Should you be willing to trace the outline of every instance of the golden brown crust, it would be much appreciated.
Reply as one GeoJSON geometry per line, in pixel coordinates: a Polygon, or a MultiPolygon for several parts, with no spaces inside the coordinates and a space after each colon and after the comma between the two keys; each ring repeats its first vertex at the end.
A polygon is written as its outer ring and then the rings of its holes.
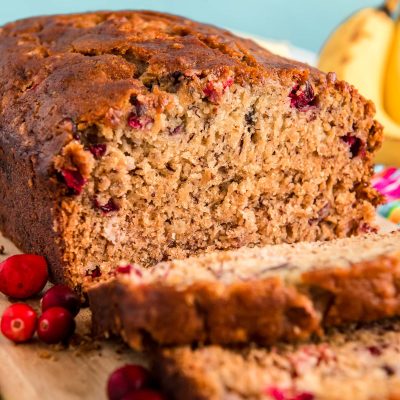
{"type": "Polygon", "coordinates": [[[384,317],[391,317],[400,313],[400,253],[388,256],[383,255],[376,259],[357,264],[346,270],[341,269],[319,270],[306,273],[302,276],[303,283],[312,289],[316,288],[320,291],[328,293],[330,298],[329,305],[324,311],[324,323],[328,326],[342,325],[349,322],[360,321],[369,322],[384,317]]]}
{"type": "Polygon", "coordinates": [[[323,268],[304,273],[295,283],[285,283],[277,277],[260,280],[251,280],[224,285],[217,282],[198,282],[183,289],[159,284],[130,285],[119,280],[93,288],[89,292],[90,305],[93,312],[93,324],[98,334],[109,332],[117,334],[122,332],[125,340],[134,348],[142,348],[146,339],[164,345],[180,345],[196,343],[208,343],[229,344],[254,342],[263,345],[269,345],[282,340],[291,342],[309,338],[312,334],[319,334],[328,326],[338,326],[351,322],[367,322],[400,314],[399,282],[400,278],[400,253],[389,256],[380,256],[373,260],[355,264],[350,268],[323,268]],[[103,287],[107,288],[108,296],[104,295],[103,287]],[[114,315],[108,312],[111,307],[114,311],[114,315]]]}
{"type": "Polygon", "coordinates": [[[102,287],[89,291],[90,306],[93,311],[93,324],[97,332],[112,331],[116,333],[122,332],[125,339],[133,348],[142,348],[147,337],[156,342],[167,345],[184,344],[195,342],[228,344],[250,342],[273,343],[282,339],[292,341],[308,338],[309,332],[317,331],[319,319],[308,298],[293,288],[287,287],[276,277],[261,281],[241,282],[225,287],[217,284],[213,285],[206,282],[199,282],[182,291],[170,286],[154,285],[144,285],[133,288],[115,281],[107,289],[111,297],[105,296],[102,287]],[[115,312],[114,316],[108,312],[111,305],[115,312]]]}
{"type": "MultiPolygon", "coordinates": [[[[3,103],[2,127],[6,123],[12,129],[25,125],[26,147],[35,146],[50,141],[63,132],[62,122],[67,118],[81,124],[87,124],[104,119],[110,108],[119,109],[126,103],[130,95],[148,91],[140,78],[143,74],[159,78],[172,72],[179,71],[185,75],[220,74],[229,69],[235,70],[235,75],[246,81],[259,80],[271,74],[298,76],[307,76],[311,67],[273,55],[249,40],[239,38],[226,31],[182,18],[161,13],[122,11],[32,18],[5,25],[0,31],[0,49],[3,55],[0,66],[2,72],[0,80],[3,103]]],[[[317,75],[323,77],[322,73],[312,70],[317,75]]]]}

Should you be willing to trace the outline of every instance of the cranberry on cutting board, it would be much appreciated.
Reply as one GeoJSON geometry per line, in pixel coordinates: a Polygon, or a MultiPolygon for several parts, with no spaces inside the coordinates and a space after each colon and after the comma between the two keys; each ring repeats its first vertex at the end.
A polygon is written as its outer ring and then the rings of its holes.
{"type": "Polygon", "coordinates": [[[29,254],[18,254],[10,257],[0,263],[0,291],[7,296],[18,299],[25,299],[37,294],[43,289],[47,282],[48,278],[48,267],[45,258],[41,256],[29,254]]]}
{"type": "Polygon", "coordinates": [[[44,312],[48,309],[54,307],[61,307],[67,309],[75,317],[78,313],[81,305],[79,297],[68,287],[64,285],[55,285],[46,291],[43,296],[41,302],[42,312],[44,312]]]}
{"type": "Polygon", "coordinates": [[[1,333],[10,340],[16,343],[21,343],[29,341],[33,336],[35,332],[37,323],[37,315],[33,308],[23,303],[15,303],[8,307],[4,312],[1,318],[1,333]]]}
{"type": "Polygon", "coordinates": [[[75,330],[75,323],[73,315],[67,309],[60,307],[52,307],[43,312],[43,313],[39,318],[37,332],[40,340],[48,344],[53,344],[65,341],[66,340],[71,337],[75,330]]]}
{"type": "Polygon", "coordinates": [[[107,383],[107,393],[109,400],[120,400],[130,393],[137,390],[147,387],[150,383],[150,375],[147,369],[139,365],[128,364],[114,371],[110,376],[107,383]]]}

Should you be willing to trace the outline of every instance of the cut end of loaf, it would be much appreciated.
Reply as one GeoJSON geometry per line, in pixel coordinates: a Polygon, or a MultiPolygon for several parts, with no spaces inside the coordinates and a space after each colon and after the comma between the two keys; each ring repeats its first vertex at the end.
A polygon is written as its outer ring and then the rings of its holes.
{"type": "Polygon", "coordinates": [[[96,124],[77,134],[57,158],[55,166],[71,197],[64,201],[61,212],[68,264],[74,266],[75,285],[100,274],[107,276],[116,260],[125,259],[149,267],[163,260],[182,258],[211,251],[287,242],[325,240],[355,235],[373,230],[374,205],[378,198],[368,185],[371,162],[380,133],[372,120],[372,109],[361,102],[351,88],[342,83],[331,83],[320,77],[299,82],[297,77],[269,80],[263,85],[238,85],[230,74],[202,79],[182,75],[164,83],[165,87],[154,86],[151,93],[133,95],[123,109],[112,111],[110,126],[96,124]]]}

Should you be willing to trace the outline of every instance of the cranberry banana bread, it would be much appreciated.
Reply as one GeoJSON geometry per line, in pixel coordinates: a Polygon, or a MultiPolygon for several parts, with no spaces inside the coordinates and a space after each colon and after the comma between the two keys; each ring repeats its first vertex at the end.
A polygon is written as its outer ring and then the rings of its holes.
{"type": "Polygon", "coordinates": [[[3,26],[0,31],[0,229],[24,251],[45,255],[50,263],[55,281],[63,281],[77,289],[95,277],[107,277],[117,260],[126,259],[148,266],[164,260],[185,257],[215,250],[288,242],[324,240],[354,235],[373,229],[371,221],[380,196],[369,185],[373,157],[382,140],[381,128],[374,120],[374,107],[351,86],[306,65],[275,56],[249,40],[241,39],[226,31],[175,16],[145,11],[124,11],[30,18],[3,26]]]}
{"type": "Polygon", "coordinates": [[[384,235],[374,234],[325,242],[272,245],[267,247],[214,253],[199,257],[161,263],[151,268],[142,268],[132,265],[121,265],[117,270],[117,276],[115,280],[93,286],[88,292],[95,330],[99,334],[121,334],[131,347],[139,349],[154,341],[162,345],[177,345],[203,343],[229,344],[255,342],[264,346],[281,340],[294,341],[307,339],[313,334],[323,333],[325,327],[336,326],[352,322],[368,321],[400,314],[400,231],[384,235]]]}
{"type": "Polygon", "coordinates": [[[157,373],[171,399],[178,400],[349,400],[400,400],[400,321],[386,321],[379,324],[333,332],[322,341],[294,346],[287,345],[266,349],[249,347],[241,350],[229,350],[214,346],[205,347],[192,350],[188,347],[163,350],[156,359],[154,366],[157,373]]]}

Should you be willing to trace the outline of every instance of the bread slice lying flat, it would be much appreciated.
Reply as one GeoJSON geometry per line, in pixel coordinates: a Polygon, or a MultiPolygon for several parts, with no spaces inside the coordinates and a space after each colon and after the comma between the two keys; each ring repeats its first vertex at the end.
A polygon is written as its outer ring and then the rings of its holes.
{"type": "Polygon", "coordinates": [[[248,347],[241,350],[227,350],[214,345],[192,350],[188,347],[163,350],[156,359],[154,367],[171,399],[180,400],[194,399],[199,400],[323,400],[400,400],[400,321],[385,321],[378,324],[358,329],[351,328],[341,332],[336,330],[321,342],[294,346],[288,345],[266,349],[248,347]]]}
{"type": "Polygon", "coordinates": [[[118,267],[115,279],[95,286],[88,292],[95,330],[100,334],[121,334],[131,347],[140,349],[148,342],[156,342],[162,345],[179,345],[200,343],[233,344],[253,342],[266,346],[279,341],[295,341],[307,339],[314,334],[322,334],[325,327],[340,326],[347,323],[369,321],[400,314],[400,231],[388,234],[372,234],[361,237],[341,239],[329,242],[302,243],[294,245],[281,245],[214,253],[200,257],[161,263],[151,268],[143,268],[133,265],[122,265],[118,267]]]}

